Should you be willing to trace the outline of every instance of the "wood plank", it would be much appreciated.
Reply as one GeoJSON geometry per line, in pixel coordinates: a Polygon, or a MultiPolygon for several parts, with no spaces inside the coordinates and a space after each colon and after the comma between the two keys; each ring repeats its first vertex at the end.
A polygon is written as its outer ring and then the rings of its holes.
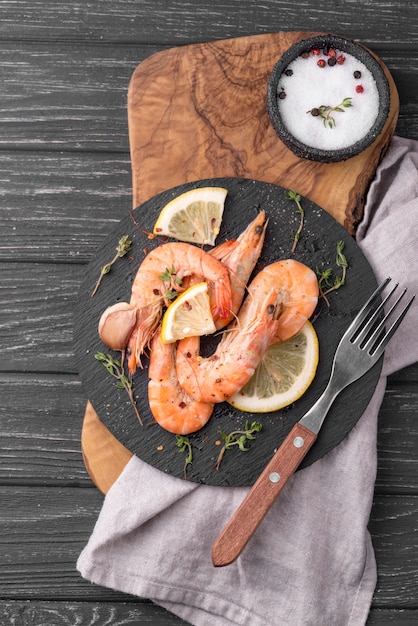
{"type": "Polygon", "coordinates": [[[416,530],[418,526],[418,496],[394,496],[375,496],[369,527],[375,550],[378,574],[377,588],[374,597],[373,606],[381,608],[417,608],[417,594],[418,574],[416,544],[416,530]]]}
{"type": "MultiPolygon", "coordinates": [[[[387,494],[418,493],[418,386],[416,381],[397,384],[389,382],[379,414],[378,429],[378,469],[376,481],[376,492],[380,494],[387,494]]],[[[416,365],[410,369],[416,373],[416,365]]]]}
{"type": "Polygon", "coordinates": [[[114,227],[132,209],[131,171],[130,160],[128,154],[108,153],[104,154],[68,152],[62,153],[28,151],[24,152],[0,152],[0,168],[1,174],[0,191],[2,199],[0,213],[0,261],[33,261],[47,263],[87,263],[92,257],[97,247],[114,227]]]}
{"type": "MultiPolygon", "coordinates": [[[[24,602],[18,601],[0,601],[0,614],[7,623],[22,626],[34,626],[35,624],[45,626],[57,626],[57,624],[79,624],[83,626],[109,625],[116,626],[134,626],[150,624],[168,626],[180,626],[187,623],[176,616],[162,608],[148,601],[139,599],[126,602],[121,601],[109,602],[66,602],[28,601],[24,602]]],[[[117,596],[117,600],[122,600],[122,597],[117,596]]]]}
{"type": "Polygon", "coordinates": [[[2,3],[2,20],[0,24],[0,36],[3,41],[16,39],[33,40],[101,41],[120,43],[153,43],[157,40],[171,45],[204,41],[233,36],[243,36],[258,32],[306,29],[307,25],[312,29],[329,31],[372,41],[404,42],[406,38],[412,43],[418,42],[418,28],[414,3],[399,4],[396,0],[378,0],[371,3],[363,3],[360,12],[357,5],[342,3],[338,5],[338,11],[331,11],[326,0],[300,0],[296,8],[292,0],[266,0],[262,3],[239,5],[233,0],[212,0],[211,4],[184,0],[181,5],[168,3],[164,0],[120,0],[116,3],[105,0],[90,2],[55,3],[52,10],[48,3],[34,3],[29,0],[20,0],[16,2],[7,1],[2,3]]]}
{"type": "Polygon", "coordinates": [[[414,626],[418,623],[418,609],[412,610],[393,609],[389,610],[381,609],[371,609],[366,625],[367,626],[384,626],[388,625],[393,626],[403,626],[407,625],[414,626]]]}
{"type": "Polygon", "coordinates": [[[2,304],[0,312],[0,322],[2,329],[2,342],[0,371],[16,371],[59,372],[73,373],[77,371],[73,352],[72,317],[75,306],[78,287],[82,280],[83,265],[52,264],[44,263],[38,264],[0,263],[0,270],[2,278],[0,282],[0,300],[2,304]]]}
{"type": "MultiPolygon", "coordinates": [[[[0,487],[0,500],[2,504],[2,516],[0,520],[0,548],[2,555],[2,567],[0,571],[0,597],[15,600],[47,599],[58,600],[116,601],[122,596],[110,590],[90,584],[81,578],[75,568],[76,559],[87,541],[99,512],[103,498],[96,489],[64,488],[49,489],[16,486],[12,487],[0,487]]],[[[373,608],[416,609],[416,590],[418,582],[418,571],[416,565],[415,537],[418,517],[418,496],[388,497],[376,497],[370,527],[376,552],[379,575],[378,586],[373,602],[373,608]]]]}
{"type": "Polygon", "coordinates": [[[20,148],[41,149],[48,146],[53,150],[100,150],[128,152],[126,109],[127,90],[130,77],[139,62],[160,48],[153,47],[111,46],[92,46],[88,43],[76,45],[63,42],[49,44],[45,43],[2,43],[0,53],[3,81],[3,95],[0,107],[0,115],[3,121],[0,139],[0,147],[16,150],[20,148]]]}
{"type": "MultiPolygon", "coordinates": [[[[126,105],[126,101],[129,81],[138,64],[159,51],[167,50],[167,46],[147,45],[104,45],[80,42],[77,46],[64,42],[28,42],[18,43],[8,40],[3,42],[0,51],[0,62],[3,77],[0,110],[2,121],[2,132],[0,136],[0,147],[4,150],[20,150],[91,151],[129,152],[126,105]]],[[[362,41],[360,34],[356,34],[357,38],[379,55],[392,74],[399,91],[401,105],[396,134],[418,139],[418,101],[415,86],[418,81],[418,50],[394,46],[381,42],[377,46],[372,42],[362,41]]],[[[5,23],[2,18],[0,29],[5,23]]]]}
{"type": "Polygon", "coordinates": [[[62,486],[82,486],[91,487],[91,480],[85,468],[82,456],[80,438],[86,399],[81,387],[81,383],[75,375],[42,374],[32,375],[17,373],[0,376],[0,396],[2,400],[0,411],[1,428],[0,441],[0,483],[4,485],[20,485],[19,484],[57,487],[62,486]]]}
{"type": "MultiPolygon", "coordinates": [[[[85,626],[91,626],[99,624],[112,624],[112,626],[134,626],[150,624],[157,624],[167,626],[180,626],[188,623],[154,604],[142,600],[125,602],[86,602],[8,601],[0,601],[0,612],[10,624],[19,624],[19,626],[32,626],[37,623],[46,626],[55,626],[59,623],[70,624],[81,624],[85,626]]],[[[372,609],[368,618],[366,626],[415,626],[418,622],[418,610],[396,610],[372,609]]]]}

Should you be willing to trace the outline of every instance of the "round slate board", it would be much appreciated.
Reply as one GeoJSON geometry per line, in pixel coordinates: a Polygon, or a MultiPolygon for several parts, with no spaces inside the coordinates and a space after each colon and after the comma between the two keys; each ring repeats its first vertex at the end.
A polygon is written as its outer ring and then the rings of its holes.
{"type": "MultiPolygon", "coordinates": [[[[177,447],[175,436],[161,429],[154,421],[147,402],[148,365],[145,357],[144,368],[133,375],[133,384],[136,401],[144,426],[139,423],[125,391],[117,388],[114,380],[94,357],[97,352],[109,352],[98,337],[97,326],[102,312],[117,301],[129,301],[133,279],[144,255],[162,242],[148,237],[162,207],[175,196],[193,187],[222,186],[228,189],[222,226],[216,243],[238,236],[261,209],[265,210],[269,220],[263,252],[259,261],[259,268],[280,259],[293,258],[315,269],[333,268],[333,277],[342,271],[335,264],[337,242],[344,241],[344,252],[349,264],[346,284],[329,295],[330,308],[320,299],[312,320],[319,338],[320,358],[315,381],[302,398],[285,409],[267,414],[241,413],[226,403],[217,405],[211,419],[203,429],[189,437],[193,451],[193,463],[187,467],[187,480],[218,486],[245,486],[253,484],[291,428],[313,404],[325,388],[330,374],[332,359],[341,336],[364,302],[377,285],[371,268],[355,241],[332,216],[305,198],[301,199],[305,214],[305,222],[295,253],[291,254],[291,248],[300,218],[296,204],[285,197],[288,191],[275,185],[247,179],[221,178],[198,181],[182,185],[151,198],[120,222],[98,250],[88,267],[79,294],[74,323],[75,351],[82,383],[88,397],[103,423],[122,444],[144,461],[166,473],[182,478],[185,456],[177,447]],[[263,428],[246,452],[234,448],[227,451],[218,470],[215,466],[221,447],[218,443],[221,431],[228,433],[243,427],[246,420],[262,422],[263,428]],[[113,265],[93,299],[91,294],[102,267],[113,258],[118,241],[124,235],[129,235],[133,242],[131,252],[113,265]]],[[[313,463],[340,443],[354,426],[367,406],[377,383],[381,367],[381,360],[372,370],[341,393],[332,406],[316,442],[303,462],[301,468],[313,463]]],[[[112,353],[118,359],[121,353],[112,353]]]]}

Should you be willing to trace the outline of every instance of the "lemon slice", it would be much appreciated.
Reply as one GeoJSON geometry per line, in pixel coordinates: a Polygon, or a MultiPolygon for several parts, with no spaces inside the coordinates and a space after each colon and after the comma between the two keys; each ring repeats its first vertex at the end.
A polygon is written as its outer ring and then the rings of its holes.
{"type": "Polygon", "coordinates": [[[276,343],[269,347],[249,382],[238,392],[227,401],[241,411],[263,413],[278,410],[291,404],[301,397],[310,385],[315,375],[319,358],[318,338],[312,325],[308,320],[301,330],[294,336],[286,341],[276,343]]]}
{"type": "Polygon", "coordinates": [[[188,288],[169,305],[163,317],[161,331],[161,338],[164,343],[171,343],[186,337],[207,335],[214,332],[216,329],[211,312],[207,286],[207,282],[200,282],[188,288]]]}
{"type": "Polygon", "coordinates": [[[170,236],[181,241],[205,245],[214,245],[216,237],[219,232],[224,210],[225,200],[228,190],[220,187],[204,187],[190,190],[176,197],[163,207],[153,229],[154,234],[170,236]]]}

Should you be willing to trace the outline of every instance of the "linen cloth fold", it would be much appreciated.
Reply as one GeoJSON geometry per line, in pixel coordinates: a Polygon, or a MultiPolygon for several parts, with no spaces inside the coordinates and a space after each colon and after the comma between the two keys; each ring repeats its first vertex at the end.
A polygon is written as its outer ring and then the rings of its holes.
{"type": "MultiPolygon", "coordinates": [[[[90,540],[78,559],[77,566],[82,576],[94,583],[152,600],[195,626],[361,626],[366,623],[376,583],[376,566],[371,538],[367,529],[372,503],[376,471],[377,416],[384,395],[387,375],[418,360],[418,345],[413,340],[418,322],[418,305],[414,304],[386,350],[382,375],[369,405],[357,424],[341,444],[321,459],[293,476],[236,562],[224,568],[214,568],[211,562],[211,544],[247,493],[248,488],[223,488],[194,484],[169,476],[133,457],[108,493],[90,540]]],[[[418,141],[394,137],[370,187],[363,220],[358,229],[357,240],[373,268],[378,282],[389,275],[412,293],[418,293],[416,253],[418,246],[418,141]]]]}

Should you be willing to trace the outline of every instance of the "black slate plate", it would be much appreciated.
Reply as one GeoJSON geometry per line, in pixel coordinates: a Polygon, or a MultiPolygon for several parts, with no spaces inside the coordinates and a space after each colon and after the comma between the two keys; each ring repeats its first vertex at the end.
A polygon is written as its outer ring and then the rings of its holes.
{"type": "MultiPolygon", "coordinates": [[[[175,196],[193,187],[222,186],[228,189],[222,227],[216,243],[239,235],[261,208],[265,210],[269,221],[264,248],[259,264],[263,266],[280,259],[293,258],[315,269],[334,268],[334,275],[341,271],[335,264],[337,242],[344,241],[344,250],[349,266],[346,284],[329,296],[330,309],[321,298],[312,320],[319,338],[320,359],[315,380],[304,396],[293,405],[275,413],[263,414],[241,413],[224,403],[217,406],[209,423],[200,431],[190,436],[193,449],[193,463],[188,468],[187,477],[191,481],[220,486],[245,486],[253,483],[293,425],[310,407],[322,392],[329,377],[332,359],[340,337],[364,302],[377,285],[371,268],[355,241],[333,217],[306,198],[301,198],[305,213],[305,222],[295,254],[291,255],[291,247],[300,219],[295,202],[285,199],[286,190],[274,185],[246,179],[225,178],[204,180],[179,186],[151,198],[120,222],[93,257],[81,286],[75,316],[74,341],[80,376],[86,393],[102,421],[118,440],[141,459],[166,473],[182,478],[185,455],[179,452],[174,435],[166,432],[157,425],[140,426],[125,391],[118,389],[104,367],[94,357],[95,353],[108,351],[98,337],[97,326],[102,312],[117,301],[129,301],[132,282],[145,253],[162,242],[147,238],[162,207],[175,196]],[[233,449],[227,450],[219,470],[214,468],[221,447],[214,443],[219,440],[221,430],[227,433],[242,427],[247,419],[262,421],[263,428],[246,452],[233,449]],[[119,238],[127,234],[134,240],[131,253],[117,262],[106,276],[94,298],[90,296],[102,266],[113,258],[119,238]]],[[[368,404],[377,383],[381,367],[381,361],[363,377],[340,394],[332,407],[316,442],[300,467],[305,467],[323,456],[341,442],[355,425],[368,404]]],[[[137,404],[145,425],[153,421],[147,402],[147,363],[145,358],[144,369],[136,371],[133,381],[137,404]]]]}

